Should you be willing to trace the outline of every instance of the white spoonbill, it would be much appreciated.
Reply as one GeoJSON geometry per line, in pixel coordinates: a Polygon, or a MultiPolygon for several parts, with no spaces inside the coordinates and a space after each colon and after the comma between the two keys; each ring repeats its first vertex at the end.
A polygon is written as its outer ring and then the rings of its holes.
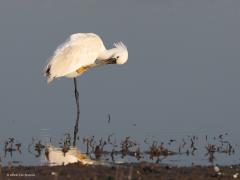
{"type": "Polygon", "coordinates": [[[91,68],[106,64],[123,64],[127,62],[128,56],[128,51],[126,46],[121,42],[115,43],[114,48],[107,50],[104,45],[100,37],[93,33],[78,33],[70,36],[67,41],[58,47],[54,54],[50,59],[47,65],[44,70],[48,83],[52,82],[56,78],[62,77],[66,77],[73,78],[74,80],[75,96],[77,108],[77,116],[75,125],[74,130],[74,137],[73,146],[77,145],[76,144],[76,136],[78,132],[78,124],[80,115],[79,98],[79,94],[77,88],[77,84],[76,77],[79,76],[91,68]]]}

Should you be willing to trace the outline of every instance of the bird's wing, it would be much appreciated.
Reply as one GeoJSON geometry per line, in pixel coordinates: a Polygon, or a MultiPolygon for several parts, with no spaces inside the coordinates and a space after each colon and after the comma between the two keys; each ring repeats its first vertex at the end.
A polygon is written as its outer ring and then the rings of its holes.
{"type": "Polygon", "coordinates": [[[50,80],[56,77],[59,77],[64,76],[70,73],[74,72],[81,67],[93,64],[96,59],[98,55],[101,51],[105,50],[105,48],[102,41],[100,37],[95,34],[91,33],[77,33],[79,34],[75,34],[71,35],[67,41],[58,47],[54,54],[52,58],[51,57],[48,64],[46,67],[45,72],[48,77],[50,80]]]}

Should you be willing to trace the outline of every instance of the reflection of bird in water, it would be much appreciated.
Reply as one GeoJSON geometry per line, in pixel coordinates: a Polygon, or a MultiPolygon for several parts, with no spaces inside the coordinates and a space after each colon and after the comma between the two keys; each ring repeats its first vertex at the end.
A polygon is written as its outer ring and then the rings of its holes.
{"type": "Polygon", "coordinates": [[[70,148],[65,154],[62,150],[62,148],[58,148],[51,146],[50,146],[46,148],[45,156],[47,161],[50,166],[61,165],[66,165],[72,163],[80,162],[83,164],[93,164],[96,162],[92,160],[91,160],[86,156],[80,152],[77,148],[70,148]]]}
{"type": "Polygon", "coordinates": [[[57,49],[54,54],[50,59],[49,62],[44,70],[45,75],[47,78],[48,84],[55,79],[61,77],[66,77],[73,78],[74,80],[75,96],[77,108],[77,116],[74,131],[74,137],[73,146],[77,145],[76,144],[76,138],[78,131],[78,124],[80,116],[79,94],[77,88],[77,84],[76,77],[79,76],[88,70],[97,67],[104,65],[111,64],[123,64],[127,62],[128,56],[128,51],[126,46],[121,42],[114,44],[114,48],[107,50],[104,45],[101,39],[98,35],[91,33],[78,33],[70,36],[68,40],[57,49]]]}

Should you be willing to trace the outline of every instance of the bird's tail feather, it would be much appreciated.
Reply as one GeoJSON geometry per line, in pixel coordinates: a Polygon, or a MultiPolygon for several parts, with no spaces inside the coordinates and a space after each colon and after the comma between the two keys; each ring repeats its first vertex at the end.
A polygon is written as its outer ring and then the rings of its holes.
{"type": "Polygon", "coordinates": [[[48,64],[44,69],[44,76],[48,77],[47,78],[47,82],[48,84],[52,82],[54,78],[54,77],[51,76],[51,64],[48,64]]]}

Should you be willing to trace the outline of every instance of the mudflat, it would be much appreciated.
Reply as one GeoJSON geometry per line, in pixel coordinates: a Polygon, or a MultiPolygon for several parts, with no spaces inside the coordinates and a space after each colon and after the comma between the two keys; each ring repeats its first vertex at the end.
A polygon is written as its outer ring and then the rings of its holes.
{"type": "Polygon", "coordinates": [[[55,166],[51,167],[47,166],[14,166],[2,167],[0,175],[1,179],[40,179],[38,180],[66,179],[87,180],[91,179],[96,180],[122,180],[126,179],[130,180],[133,179],[145,180],[143,179],[152,180],[181,179],[207,180],[205,179],[239,179],[240,165],[224,166],[198,166],[180,167],[160,164],[156,163],[141,162],[137,163],[132,163],[116,165],[117,164],[105,166],[101,165],[84,165],[80,163],[76,163],[63,166],[55,166]]]}

